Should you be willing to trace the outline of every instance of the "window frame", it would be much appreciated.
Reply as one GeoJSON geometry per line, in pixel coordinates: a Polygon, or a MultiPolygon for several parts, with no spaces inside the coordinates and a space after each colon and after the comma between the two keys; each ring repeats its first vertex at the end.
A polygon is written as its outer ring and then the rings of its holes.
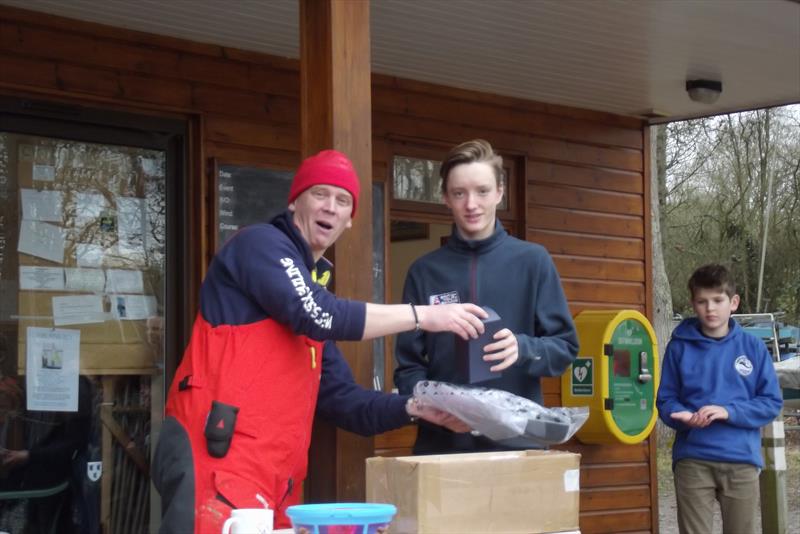
{"type": "MultiPolygon", "coordinates": [[[[451,222],[450,209],[443,203],[439,203],[399,199],[394,196],[394,157],[403,157],[441,161],[451,146],[443,143],[426,143],[415,141],[398,140],[390,143],[386,182],[389,186],[390,218],[394,220],[403,220],[412,218],[421,222],[451,222]]],[[[520,205],[524,205],[524,198],[520,201],[520,176],[524,176],[523,169],[523,157],[496,149],[503,158],[503,166],[505,173],[504,193],[506,201],[506,209],[497,209],[497,218],[515,234],[521,215],[520,205]]]]}

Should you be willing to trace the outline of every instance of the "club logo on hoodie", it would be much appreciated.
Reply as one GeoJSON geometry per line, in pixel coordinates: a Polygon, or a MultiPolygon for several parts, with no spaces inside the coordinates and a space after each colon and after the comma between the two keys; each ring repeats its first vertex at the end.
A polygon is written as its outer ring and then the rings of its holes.
{"type": "Polygon", "coordinates": [[[736,358],[734,365],[737,372],[742,376],[748,376],[752,373],[753,369],[753,364],[746,355],[741,355],[736,358]]]}
{"type": "Polygon", "coordinates": [[[459,303],[460,301],[459,296],[457,291],[450,291],[450,292],[434,295],[429,295],[429,304],[432,305],[459,303]]]}

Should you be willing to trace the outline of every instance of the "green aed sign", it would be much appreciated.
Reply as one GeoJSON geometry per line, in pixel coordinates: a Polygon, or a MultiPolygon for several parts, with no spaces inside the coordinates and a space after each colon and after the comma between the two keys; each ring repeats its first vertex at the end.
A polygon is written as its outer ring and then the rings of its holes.
{"type": "Polygon", "coordinates": [[[571,394],[574,396],[591,396],[594,394],[593,383],[593,358],[578,358],[572,363],[571,384],[571,394]]]}

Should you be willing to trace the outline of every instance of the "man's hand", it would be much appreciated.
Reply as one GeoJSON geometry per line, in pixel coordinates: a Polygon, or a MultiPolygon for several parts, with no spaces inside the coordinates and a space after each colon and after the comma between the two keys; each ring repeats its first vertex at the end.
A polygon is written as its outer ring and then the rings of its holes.
{"type": "Polygon", "coordinates": [[[422,405],[413,397],[406,403],[406,410],[409,416],[423,419],[429,422],[446,428],[454,432],[459,433],[469,432],[471,427],[450,413],[428,406],[422,405]]]}
{"type": "Polygon", "coordinates": [[[713,405],[708,405],[701,408],[696,412],[682,411],[672,413],[670,417],[679,421],[693,428],[703,428],[708,426],[713,422],[717,420],[724,420],[728,419],[729,415],[727,411],[724,407],[713,405]]]}
{"type": "Polygon", "coordinates": [[[482,358],[488,362],[497,361],[501,362],[489,368],[493,372],[499,372],[513,365],[518,360],[518,343],[514,334],[509,329],[505,328],[496,333],[493,337],[496,341],[484,347],[485,354],[482,358]]]}
{"type": "Polygon", "coordinates": [[[26,450],[13,450],[3,449],[0,453],[2,460],[2,468],[11,469],[26,464],[29,458],[29,452],[26,450]]]}
{"type": "Polygon", "coordinates": [[[420,327],[424,330],[432,332],[453,332],[464,339],[477,338],[484,330],[484,325],[481,319],[489,316],[480,306],[469,303],[463,304],[452,304],[417,306],[416,308],[419,318],[420,327]]]}

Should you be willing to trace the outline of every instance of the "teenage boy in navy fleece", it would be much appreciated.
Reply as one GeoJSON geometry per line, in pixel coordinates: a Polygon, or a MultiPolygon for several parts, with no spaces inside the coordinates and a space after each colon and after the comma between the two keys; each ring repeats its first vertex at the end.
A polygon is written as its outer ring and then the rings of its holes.
{"type": "Polygon", "coordinates": [[[164,502],[161,532],[218,534],[233,508],[262,507],[265,502],[275,511],[276,528],[289,527],[285,507],[297,502],[306,470],[312,422],[315,412],[356,433],[371,434],[402,426],[417,416],[460,432],[470,430],[463,422],[445,413],[417,405],[411,397],[369,391],[357,386],[340,352],[330,340],[368,339],[414,329],[455,332],[466,338],[483,332],[483,310],[472,304],[454,304],[447,307],[382,305],[339,299],[315,281],[329,279],[330,265],[322,255],[351,224],[359,198],[359,181],[350,161],[338,151],[328,150],[304,160],[297,172],[289,192],[288,211],[269,222],[243,228],[224,244],[211,263],[200,292],[200,307],[189,343],[169,391],[165,417],[153,463],[153,480],[164,502]]]}
{"type": "Polygon", "coordinates": [[[688,285],[696,318],[689,318],[680,323],[673,333],[665,353],[657,402],[660,420],[677,431],[672,454],[680,534],[705,534],[712,531],[714,499],[720,504],[724,534],[748,534],[760,532],[760,525],[755,524],[759,499],[759,473],[762,465],[760,428],[773,420],[780,413],[782,399],[772,361],[763,341],[743,330],[730,316],[740,305],[733,278],[724,266],[713,264],[698,268],[689,279],[688,285]]]}
{"type": "MultiPolygon", "coordinates": [[[[576,332],[556,267],[546,249],[541,245],[521,240],[509,235],[498,220],[496,212],[505,192],[503,161],[486,140],[478,139],[462,143],[450,150],[440,168],[442,196],[453,217],[453,230],[444,246],[417,259],[408,271],[403,292],[403,303],[439,305],[450,302],[471,302],[494,309],[502,319],[503,328],[495,334],[493,342],[484,347],[484,360],[492,363],[491,371],[502,371],[502,375],[480,385],[510,392],[543,404],[540,380],[542,376],[560,376],[577,356],[578,344],[576,332]]],[[[398,363],[393,378],[401,393],[410,394],[418,382],[428,380],[452,382],[456,379],[455,344],[453,335],[415,331],[402,333],[396,337],[395,357],[398,363]]],[[[514,448],[514,443],[498,444],[485,437],[453,432],[440,426],[420,423],[414,454],[436,454],[514,448]]],[[[519,441],[519,448],[529,448],[529,442],[519,441]]]]}

